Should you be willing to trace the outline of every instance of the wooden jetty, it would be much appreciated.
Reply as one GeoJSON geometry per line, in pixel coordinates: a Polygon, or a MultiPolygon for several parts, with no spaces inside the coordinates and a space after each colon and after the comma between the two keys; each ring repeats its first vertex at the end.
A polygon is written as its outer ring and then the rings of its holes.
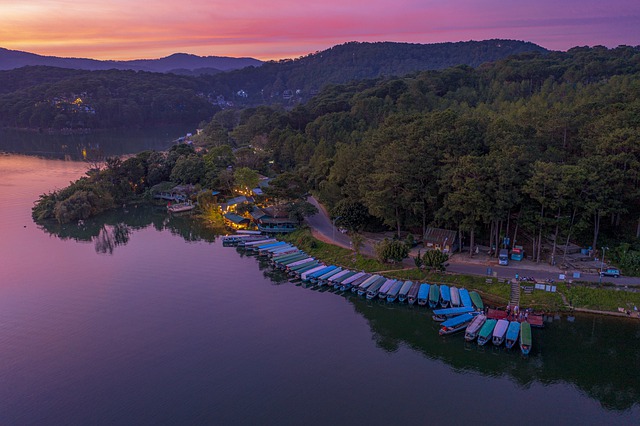
{"type": "MultiPolygon", "coordinates": [[[[521,322],[525,321],[525,315],[522,311],[522,317],[518,316],[518,318],[513,314],[507,315],[507,311],[489,308],[486,315],[488,319],[494,319],[498,320],[502,319],[506,319],[510,321],[516,321],[521,322]]],[[[544,327],[543,316],[538,314],[528,313],[526,317],[526,321],[533,327],[544,327]]]]}

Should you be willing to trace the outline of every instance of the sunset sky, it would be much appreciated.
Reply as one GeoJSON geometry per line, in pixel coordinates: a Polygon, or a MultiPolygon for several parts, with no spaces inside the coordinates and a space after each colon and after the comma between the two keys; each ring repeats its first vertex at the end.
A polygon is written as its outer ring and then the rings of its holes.
{"type": "Polygon", "coordinates": [[[504,38],[531,41],[549,49],[564,50],[577,45],[640,45],[640,1],[618,0],[534,0],[326,0],[319,2],[292,0],[179,0],[0,0],[0,47],[48,55],[116,59],[157,58],[179,52],[201,55],[234,56],[249,56],[264,60],[296,57],[349,41],[391,41],[426,43],[504,38]]]}

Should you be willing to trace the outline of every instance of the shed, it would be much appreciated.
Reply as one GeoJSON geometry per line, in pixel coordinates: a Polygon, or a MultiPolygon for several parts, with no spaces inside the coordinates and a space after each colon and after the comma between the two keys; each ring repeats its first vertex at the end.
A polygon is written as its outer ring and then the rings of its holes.
{"type": "Polygon", "coordinates": [[[438,250],[444,253],[452,253],[458,248],[457,233],[456,231],[438,228],[428,227],[425,233],[423,241],[424,247],[431,250],[438,250]]]}

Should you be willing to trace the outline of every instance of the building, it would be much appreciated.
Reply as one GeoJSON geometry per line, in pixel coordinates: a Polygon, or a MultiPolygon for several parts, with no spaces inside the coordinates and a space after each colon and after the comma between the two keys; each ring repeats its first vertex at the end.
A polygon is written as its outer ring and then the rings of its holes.
{"type": "Polygon", "coordinates": [[[425,233],[423,240],[424,247],[429,250],[438,250],[444,253],[454,253],[458,248],[458,240],[456,231],[437,228],[428,227],[425,233]]]}

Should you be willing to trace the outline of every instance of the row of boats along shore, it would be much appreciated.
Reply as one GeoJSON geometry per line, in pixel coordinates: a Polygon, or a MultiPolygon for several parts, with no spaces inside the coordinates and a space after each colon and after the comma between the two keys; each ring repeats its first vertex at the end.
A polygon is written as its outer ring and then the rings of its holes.
{"type": "Polygon", "coordinates": [[[344,292],[350,291],[370,300],[375,299],[385,300],[389,303],[406,303],[410,305],[427,306],[433,310],[433,319],[441,323],[439,335],[447,335],[464,331],[464,336],[467,341],[477,341],[478,345],[484,345],[490,342],[496,346],[504,345],[509,349],[518,344],[522,353],[528,355],[532,346],[531,323],[540,324],[532,314],[508,315],[503,311],[485,309],[480,295],[476,292],[453,286],[405,281],[387,278],[381,275],[355,271],[332,265],[327,265],[304,252],[291,244],[251,232],[247,232],[223,237],[223,245],[236,246],[248,252],[268,258],[273,267],[286,271],[291,276],[308,285],[333,287],[334,290],[344,292]]]}

